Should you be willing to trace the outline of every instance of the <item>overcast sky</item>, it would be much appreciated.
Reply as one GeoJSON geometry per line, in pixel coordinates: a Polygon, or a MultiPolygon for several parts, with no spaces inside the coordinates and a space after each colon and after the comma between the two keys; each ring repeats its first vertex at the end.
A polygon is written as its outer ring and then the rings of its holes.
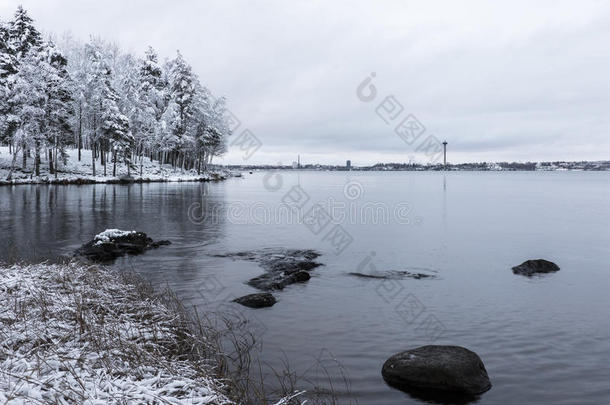
{"type": "Polygon", "coordinates": [[[85,41],[92,33],[120,43],[123,48],[139,55],[151,44],[164,57],[173,57],[178,48],[214,94],[227,96],[230,109],[241,122],[238,132],[248,128],[263,144],[246,162],[240,148],[232,146],[222,163],[292,163],[300,152],[302,162],[341,163],[350,158],[355,165],[383,162],[426,161],[427,157],[415,150],[429,134],[448,142],[448,162],[478,161],[579,160],[610,159],[610,2],[602,1],[473,1],[462,2],[414,1],[166,1],[0,0],[0,17],[9,20],[18,4],[23,4],[43,32],[59,34],[67,31],[85,41]],[[411,113],[427,128],[410,146],[394,132],[395,125],[411,113]],[[388,125],[376,112],[377,106],[388,96],[393,96],[405,109],[388,125]],[[359,100],[357,86],[372,73],[377,96],[370,103],[359,100]]]}

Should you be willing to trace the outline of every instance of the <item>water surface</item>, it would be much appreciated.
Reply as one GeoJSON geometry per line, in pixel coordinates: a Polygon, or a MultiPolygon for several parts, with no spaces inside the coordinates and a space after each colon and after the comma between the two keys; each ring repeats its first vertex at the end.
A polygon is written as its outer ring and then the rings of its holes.
{"type": "Polygon", "coordinates": [[[380,374],[382,364],[391,354],[426,344],[453,344],[467,347],[481,355],[494,386],[477,401],[481,404],[610,404],[610,293],[610,172],[455,172],[295,172],[256,173],[217,184],[167,183],[116,185],[0,187],[1,257],[47,258],[68,253],[106,228],[139,229],[155,239],[171,239],[173,244],[140,256],[119,260],[116,265],[133,267],[157,286],[169,285],[188,303],[203,310],[231,307],[230,299],[255,291],[244,282],[263,271],[254,263],[213,256],[222,253],[269,248],[310,248],[320,251],[323,267],[316,268],[309,283],[291,286],[276,294],[279,301],[273,308],[258,310],[243,309],[261,335],[264,361],[279,367],[286,357],[294,369],[322,385],[327,377],[311,369],[322,360],[331,376],[340,379],[343,372],[350,381],[350,396],[341,383],[336,386],[341,402],[367,404],[422,403],[384,384],[380,374]],[[299,221],[299,216],[281,204],[294,185],[309,197],[301,214],[320,201],[334,221],[315,233],[299,221]],[[510,268],[529,258],[547,258],[562,267],[558,273],[532,278],[513,275],[510,268]],[[423,279],[373,279],[350,276],[350,272],[382,274],[389,270],[423,272],[436,277],[423,279]],[[353,241],[339,253],[327,234],[338,223],[353,241]]]}

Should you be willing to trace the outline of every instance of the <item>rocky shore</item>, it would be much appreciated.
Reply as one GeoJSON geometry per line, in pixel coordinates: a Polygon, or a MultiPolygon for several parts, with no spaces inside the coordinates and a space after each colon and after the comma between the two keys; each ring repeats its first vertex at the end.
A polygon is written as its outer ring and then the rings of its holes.
{"type": "MultiPolygon", "coordinates": [[[[223,374],[222,349],[202,334],[202,326],[193,327],[192,319],[172,295],[173,304],[133,274],[128,275],[96,264],[110,262],[124,254],[138,254],[172,243],[164,240],[154,241],[143,232],[107,229],[76,250],[74,256],[81,261],[64,264],[51,264],[0,266],[0,400],[5,403],[12,399],[50,403],[170,403],[219,404],[240,403],[232,395],[232,384],[223,374]]],[[[389,386],[404,391],[414,398],[434,402],[446,398],[475,401],[493,386],[483,363],[475,352],[459,346],[428,345],[397,353],[387,359],[382,368],[382,376],[389,386]]],[[[321,253],[306,249],[263,249],[212,255],[221,258],[250,261],[259,265],[264,272],[245,283],[260,291],[233,299],[234,303],[255,309],[272,307],[278,302],[274,294],[293,284],[308,282],[312,271],[323,265],[317,261],[321,253]]],[[[391,270],[371,273],[350,272],[350,276],[368,279],[423,279],[437,277],[434,271],[420,272],[391,270]]],[[[559,271],[559,266],[547,260],[534,259],[513,267],[513,273],[528,276],[559,271]]],[[[306,391],[296,391],[286,394],[299,396],[306,391]]]]}

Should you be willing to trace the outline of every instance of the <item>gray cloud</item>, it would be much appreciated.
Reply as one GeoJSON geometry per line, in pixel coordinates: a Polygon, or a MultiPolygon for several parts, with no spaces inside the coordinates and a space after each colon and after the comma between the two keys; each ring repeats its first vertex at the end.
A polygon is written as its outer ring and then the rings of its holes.
{"type": "MultiPolygon", "coordinates": [[[[46,32],[62,33],[69,30],[82,40],[95,33],[119,42],[124,48],[140,54],[149,43],[169,57],[179,48],[213,93],[227,95],[231,109],[265,144],[248,162],[261,163],[291,162],[299,152],[304,160],[335,163],[351,158],[355,164],[421,159],[374,113],[375,103],[365,104],[356,98],[355,88],[371,71],[377,74],[375,82],[380,97],[392,94],[438,138],[448,140],[450,161],[503,160],[610,159],[609,127],[610,55],[605,49],[610,40],[610,7],[602,1],[515,1],[503,4],[495,2],[383,1],[292,2],[278,1],[94,1],[62,0],[50,1],[6,0],[0,4],[0,13],[5,20],[21,2],[46,32]]],[[[232,149],[223,161],[227,163],[242,163],[240,152],[232,149]]]]}

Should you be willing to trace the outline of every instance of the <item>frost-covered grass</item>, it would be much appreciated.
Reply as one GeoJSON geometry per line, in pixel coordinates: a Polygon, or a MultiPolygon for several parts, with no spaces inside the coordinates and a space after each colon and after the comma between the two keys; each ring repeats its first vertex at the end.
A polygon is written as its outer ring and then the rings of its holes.
{"type": "Polygon", "coordinates": [[[177,404],[231,404],[226,394],[230,388],[216,377],[215,345],[192,331],[182,313],[166,303],[142,283],[123,274],[99,267],[73,263],[0,266],[0,404],[42,403],[47,404],[128,404],[134,403],[177,404]]]}
{"type": "MultiPolygon", "coordinates": [[[[103,175],[103,167],[98,159],[96,163],[96,177],[92,175],[91,150],[81,150],[81,161],[78,161],[78,151],[74,149],[67,149],[68,158],[66,166],[60,161],[57,178],[48,172],[48,164],[43,156],[39,177],[35,176],[32,157],[28,158],[25,172],[21,167],[21,153],[18,154],[14,172],[12,176],[11,184],[22,184],[62,182],[67,183],[71,182],[104,183],[115,181],[122,176],[127,175],[127,166],[117,163],[117,177],[112,176],[112,161],[107,164],[106,176],[103,175]]],[[[230,172],[223,170],[216,170],[204,173],[198,174],[196,170],[184,170],[167,165],[159,165],[159,162],[144,158],[142,165],[142,173],[141,177],[139,161],[134,163],[130,174],[137,181],[159,181],[168,182],[191,181],[219,180],[231,176],[230,172]]],[[[9,154],[8,146],[0,146],[0,184],[5,183],[10,170],[13,156],[9,154]]]]}

